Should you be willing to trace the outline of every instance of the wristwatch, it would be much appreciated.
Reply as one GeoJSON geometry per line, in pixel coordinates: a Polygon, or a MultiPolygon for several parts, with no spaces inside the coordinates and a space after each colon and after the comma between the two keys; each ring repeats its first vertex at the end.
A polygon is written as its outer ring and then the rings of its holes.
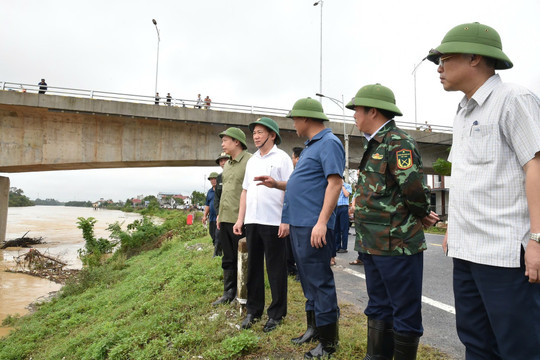
{"type": "Polygon", "coordinates": [[[540,233],[530,233],[529,238],[530,239],[535,241],[539,243],[540,243],[540,233]]]}

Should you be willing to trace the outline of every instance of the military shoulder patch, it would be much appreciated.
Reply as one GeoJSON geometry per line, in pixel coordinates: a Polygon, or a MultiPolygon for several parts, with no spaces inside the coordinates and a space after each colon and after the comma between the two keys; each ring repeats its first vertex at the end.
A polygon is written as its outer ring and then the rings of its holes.
{"type": "Polygon", "coordinates": [[[403,149],[404,150],[397,151],[396,154],[397,165],[398,169],[405,170],[411,168],[413,165],[412,151],[411,150],[403,149]]]}
{"type": "Polygon", "coordinates": [[[383,155],[378,153],[376,153],[372,155],[372,158],[376,160],[380,160],[383,159],[383,155]]]}

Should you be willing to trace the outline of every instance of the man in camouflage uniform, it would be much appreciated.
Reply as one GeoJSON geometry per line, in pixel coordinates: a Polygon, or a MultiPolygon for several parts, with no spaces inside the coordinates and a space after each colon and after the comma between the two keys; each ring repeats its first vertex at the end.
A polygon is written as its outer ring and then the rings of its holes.
{"type": "Polygon", "coordinates": [[[367,140],[364,146],[364,153],[360,164],[355,206],[356,250],[364,253],[366,283],[369,299],[365,313],[368,318],[368,339],[366,359],[416,359],[419,338],[423,333],[421,314],[421,301],[423,262],[423,255],[426,245],[422,226],[432,226],[438,219],[437,215],[430,211],[429,190],[423,182],[422,161],[415,142],[407,133],[396,127],[393,117],[402,115],[395,103],[394,94],[390,89],[379,84],[363,86],[346,107],[355,111],[354,117],[359,130],[363,132],[367,140]]]}

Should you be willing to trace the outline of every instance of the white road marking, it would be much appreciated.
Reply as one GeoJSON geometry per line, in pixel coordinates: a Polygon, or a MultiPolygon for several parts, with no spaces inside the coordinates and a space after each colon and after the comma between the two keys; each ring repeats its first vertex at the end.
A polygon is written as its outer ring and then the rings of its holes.
{"type": "MultiPolygon", "coordinates": [[[[435,307],[442,310],[455,315],[455,308],[452,306],[443,303],[432,299],[425,296],[422,296],[422,302],[435,307]]],[[[365,275],[362,273],[356,271],[349,268],[342,267],[343,271],[357,277],[361,278],[365,280],[365,275]]]]}

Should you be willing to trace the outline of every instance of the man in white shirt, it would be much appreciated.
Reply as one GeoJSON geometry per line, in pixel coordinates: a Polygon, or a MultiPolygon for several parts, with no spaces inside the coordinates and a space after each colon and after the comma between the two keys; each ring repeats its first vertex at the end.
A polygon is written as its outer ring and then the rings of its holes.
{"type": "Polygon", "coordinates": [[[263,117],[248,125],[253,135],[254,144],[259,149],[247,162],[240,200],[238,219],[233,229],[234,233],[240,235],[245,223],[248,252],[247,314],[241,325],[242,329],[249,329],[263,314],[265,302],[264,261],[266,259],[267,272],[272,296],[272,301],[267,310],[268,320],[264,326],[263,331],[268,332],[273,330],[281,323],[287,312],[287,290],[286,237],[288,233],[288,225],[281,223],[281,218],[285,191],[264,186],[258,186],[254,179],[258,176],[268,175],[279,181],[287,181],[293,170],[293,165],[289,155],[277,147],[281,142],[278,125],[271,118],[263,117]]]}
{"type": "Polygon", "coordinates": [[[455,264],[453,277],[458,335],[466,348],[466,359],[509,359],[540,360],[540,99],[525,88],[516,85],[503,83],[495,70],[509,69],[514,65],[503,51],[500,36],[493,28],[479,23],[470,23],[457,26],[450,30],[436,49],[432,49],[427,58],[437,64],[441,83],[446,91],[460,91],[464,93],[454,120],[453,143],[449,159],[452,163],[449,212],[449,225],[443,246],[455,264]]]}

